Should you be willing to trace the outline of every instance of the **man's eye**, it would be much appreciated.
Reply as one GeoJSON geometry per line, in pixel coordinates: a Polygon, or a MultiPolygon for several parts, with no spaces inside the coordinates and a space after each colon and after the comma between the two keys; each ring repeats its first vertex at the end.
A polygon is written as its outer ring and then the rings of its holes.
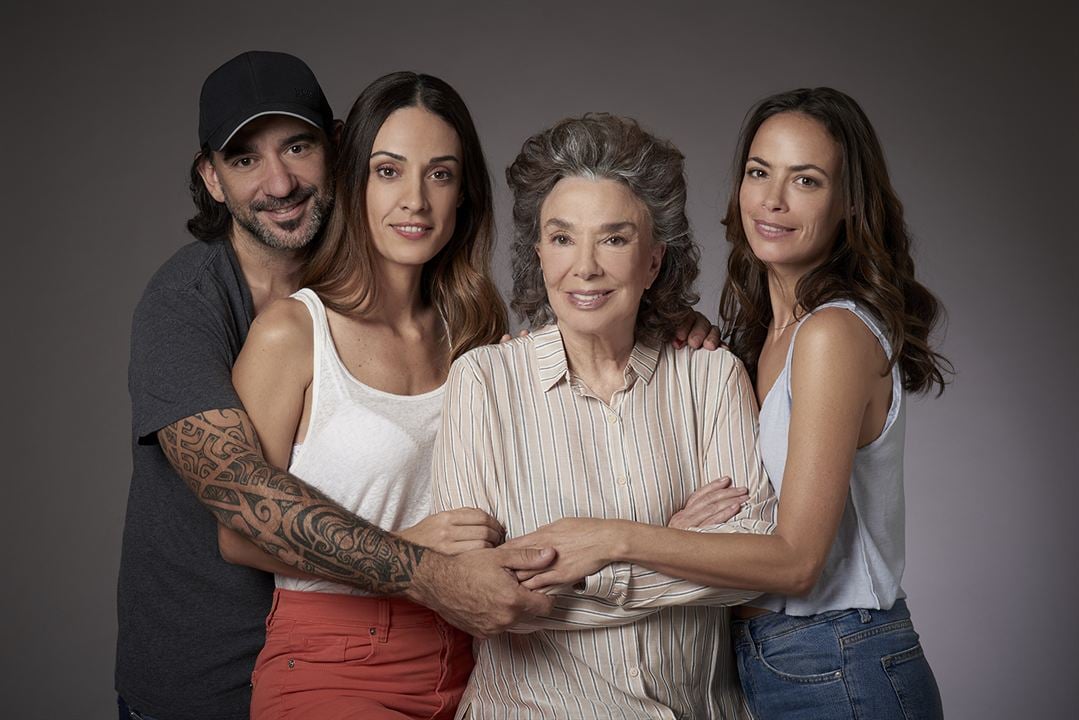
{"type": "Polygon", "coordinates": [[[251,166],[254,162],[253,158],[247,157],[243,157],[235,160],[233,164],[237,167],[243,168],[247,168],[251,166]]]}
{"type": "Polygon", "coordinates": [[[300,144],[297,144],[290,146],[289,151],[294,154],[300,154],[304,152],[307,148],[307,146],[300,144]]]}

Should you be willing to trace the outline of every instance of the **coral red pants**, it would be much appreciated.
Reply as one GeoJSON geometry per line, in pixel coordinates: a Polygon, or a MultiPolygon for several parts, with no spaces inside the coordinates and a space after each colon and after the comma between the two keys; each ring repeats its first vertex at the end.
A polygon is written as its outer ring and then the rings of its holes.
{"type": "Polygon", "coordinates": [[[292,718],[398,720],[417,718],[452,719],[473,666],[472,638],[447,623],[433,611],[403,599],[353,596],[277,589],[267,623],[266,643],[259,655],[252,676],[253,691],[251,713],[252,720],[292,718]]]}

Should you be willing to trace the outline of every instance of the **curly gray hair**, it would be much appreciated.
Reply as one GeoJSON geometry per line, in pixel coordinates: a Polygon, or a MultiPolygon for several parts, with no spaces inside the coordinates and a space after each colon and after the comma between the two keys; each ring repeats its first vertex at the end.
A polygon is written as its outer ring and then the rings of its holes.
{"type": "Polygon", "coordinates": [[[616,180],[625,183],[648,210],[654,240],[666,246],[658,277],[642,297],[636,321],[636,339],[658,344],[670,339],[679,325],[686,321],[699,297],[692,286],[699,272],[699,250],[691,235],[685,211],[686,187],[683,156],[675,146],[644,131],[634,120],[605,113],[590,113],[578,118],[565,119],[528,139],[507,171],[507,179],[514,196],[513,214],[515,230],[512,252],[513,290],[511,308],[535,327],[555,321],[549,302],[536,249],[539,238],[540,207],[557,182],[566,176],[616,180]]]}

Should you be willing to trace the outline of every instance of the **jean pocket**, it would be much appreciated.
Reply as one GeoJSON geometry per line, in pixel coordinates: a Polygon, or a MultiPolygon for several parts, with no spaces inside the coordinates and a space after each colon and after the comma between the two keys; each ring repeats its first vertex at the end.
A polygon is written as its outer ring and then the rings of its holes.
{"type": "Polygon", "coordinates": [[[777,676],[788,681],[803,683],[828,682],[842,678],[843,651],[831,622],[816,622],[793,630],[773,635],[755,642],[757,655],[764,667],[777,676]]]}
{"type": "Polygon", "coordinates": [[[306,637],[293,648],[291,660],[295,660],[294,664],[330,664],[335,663],[358,664],[369,660],[375,652],[376,644],[373,637],[361,635],[317,635],[306,637]]]}
{"type": "Polygon", "coordinates": [[[919,642],[908,649],[882,657],[881,662],[899,702],[906,720],[938,720],[944,717],[937,683],[919,642]]]}
{"type": "Polygon", "coordinates": [[[370,672],[378,644],[373,636],[319,633],[303,637],[293,636],[293,646],[288,655],[284,666],[278,666],[284,673],[277,676],[281,679],[280,699],[287,717],[311,717],[306,709],[311,702],[325,699],[326,694],[340,694],[346,689],[360,686],[360,677],[370,672]]]}

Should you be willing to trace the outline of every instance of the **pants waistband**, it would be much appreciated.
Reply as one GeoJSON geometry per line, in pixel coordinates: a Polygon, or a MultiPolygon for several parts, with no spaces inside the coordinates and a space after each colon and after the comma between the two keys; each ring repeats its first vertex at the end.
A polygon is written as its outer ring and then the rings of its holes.
{"type": "Polygon", "coordinates": [[[402,627],[428,625],[444,622],[438,614],[429,609],[402,598],[392,597],[375,597],[329,593],[296,591],[278,588],[274,592],[274,597],[268,621],[281,620],[292,620],[304,622],[322,622],[361,628],[372,627],[402,627]]]}

